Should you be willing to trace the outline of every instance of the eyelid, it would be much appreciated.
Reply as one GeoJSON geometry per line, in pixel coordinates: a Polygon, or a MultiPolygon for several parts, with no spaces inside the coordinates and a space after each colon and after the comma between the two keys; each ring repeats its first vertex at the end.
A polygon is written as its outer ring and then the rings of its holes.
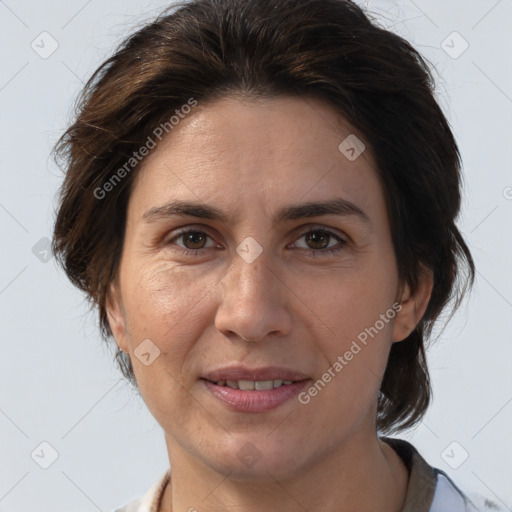
{"type": "MultiPolygon", "coordinates": [[[[348,242],[347,236],[341,233],[337,230],[333,228],[329,228],[324,226],[318,226],[310,226],[305,230],[300,230],[297,236],[294,237],[294,243],[301,239],[310,233],[323,232],[330,236],[338,241],[338,244],[346,245],[348,242]]],[[[310,252],[320,253],[324,252],[325,253],[335,248],[336,245],[322,249],[298,248],[305,251],[310,252]]]]}
{"type": "MultiPolygon", "coordinates": [[[[166,237],[163,242],[163,245],[169,245],[173,241],[181,238],[182,236],[191,232],[197,232],[204,233],[212,242],[216,243],[214,238],[208,230],[207,226],[201,225],[196,226],[192,225],[188,225],[181,228],[178,228],[170,237],[166,237]]],[[[206,248],[196,249],[189,249],[185,247],[177,246],[186,251],[200,251],[206,248]]],[[[205,249],[210,249],[214,247],[208,247],[205,249]]]]}
{"type": "MultiPolygon", "coordinates": [[[[206,250],[217,249],[219,248],[209,230],[209,227],[205,225],[187,225],[177,229],[170,237],[166,237],[163,242],[163,246],[177,245],[179,251],[186,255],[196,255],[206,250]],[[204,247],[196,249],[190,249],[174,242],[190,232],[197,232],[205,234],[216,245],[208,247],[204,247]]],[[[290,244],[294,244],[299,240],[308,234],[313,232],[323,232],[337,240],[338,243],[332,246],[320,249],[312,249],[305,247],[297,247],[298,250],[312,256],[325,256],[337,253],[343,249],[349,241],[347,235],[334,228],[312,223],[308,225],[302,225],[293,230],[294,234],[294,240],[290,244]]]]}
{"type": "MultiPolygon", "coordinates": [[[[350,238],[343,232],[335,228],[318,224],[307,224],[296,227],[292,232],[293,236],[299,237],[316,230],[328,232],[339,237],[345,241],[350,238]]],[[[196,231],[203,232],[213,239],[214,238],[209,231],[209,226],[200,224],[198,225],[187,225],[176,229],[171,238],[166,237],[167,241],[173,240],[183,234],[196,231]]]]}
{"type": "Polygon", "coordinates": [[[300,233],[301,235],[306,234],[312,231],[325,231],[338,236],[341,238],[348,238],[348,236],[342,231],[336,228],[320,224],[305,224],[307,225],[302,225],[294,230],[300,233]]]}

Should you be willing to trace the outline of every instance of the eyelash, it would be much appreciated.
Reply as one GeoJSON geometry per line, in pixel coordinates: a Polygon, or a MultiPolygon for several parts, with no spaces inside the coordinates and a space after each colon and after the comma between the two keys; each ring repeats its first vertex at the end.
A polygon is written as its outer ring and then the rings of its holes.
{"type": "MultiPolygon", "coordinates": [[[[312,228],[300,234],[297,240],[312,233],[321,233],[326,234],[334,238],[339,242],[339,247],[335,246],[325,249],[305,249],[306,254],[313,257],[317,257],[319,255],[334,255],[341,251],[347,243],[347,241],[340,237],[337,233],[325,228],[312,228]]],[[[192,233],[200,233],[205,235],[211,239],[209,234],[199,229],[188,228],[180,231],[171,239],[165,244],[170,246],[172,242],[179,239],[185,235],[192,233]]],[[[202,251],[206,248],[196,249],[189,249],[178,246],[183,254],[187,255],[195,256],[202,251]]]]}

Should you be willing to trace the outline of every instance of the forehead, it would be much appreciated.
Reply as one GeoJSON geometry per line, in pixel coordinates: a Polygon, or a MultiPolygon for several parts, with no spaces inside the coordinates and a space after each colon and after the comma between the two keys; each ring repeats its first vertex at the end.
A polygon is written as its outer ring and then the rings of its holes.
{"type": "Polygon", "coordinates": [[[363,148],[357,141],[363,142],[363,137],[331,107],[316,99],[288,97],[259,100],[231,97],[199,105],[181,120],[143,162],[132,189],[131,205],[141,214],[142,209],[162,205],[175,198],[214,204],[239,216],[249,208],[265,210],[269,215],[280,206],[280,202],[286,203],[341,196],[367,209],[379,206],[382,196],[374,159],[368,146],[357,156],[363,148]],[[347,153],[352,145],[355,151],[347,153]]]}

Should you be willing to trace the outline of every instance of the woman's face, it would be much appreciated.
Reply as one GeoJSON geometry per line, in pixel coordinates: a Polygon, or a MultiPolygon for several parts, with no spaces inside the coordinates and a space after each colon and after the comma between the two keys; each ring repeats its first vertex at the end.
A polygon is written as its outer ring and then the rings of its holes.
{"type": "Polygon", "coordinates": [[[380,384],[392,342],[405,339],[422,315],[426,301],[400,287],[383,191],[370,150],[355,144],[354,130],[329,107],[316,100],[283,97],[256,102],[230,98],[195,107],[146,158],[134,184],[128,207],[126,232],[118,280],[108,307],[109,319],[118,345],[129,354],[143,399],[164,430],[171,461],[186,457],[232,478],[285,477],[304,470],[349,446],[375,435],[375,413],[380,384]],[[234,389],[230,386],[246,388],[278,386],[280,380],[291,381],[273,389],[234,389]]]}

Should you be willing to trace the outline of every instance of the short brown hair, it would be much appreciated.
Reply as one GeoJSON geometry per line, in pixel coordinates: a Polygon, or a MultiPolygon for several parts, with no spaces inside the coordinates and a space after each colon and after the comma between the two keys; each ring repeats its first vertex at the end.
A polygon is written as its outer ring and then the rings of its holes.
{"type": "MultiPolygon", "coordinates": [[[[375,156],[386,199],[400,278],[414,290],[423,267],[433,271],[433,292],[422,320],[404,342],[393,344],[382,384],[378,407],[377,425],[381,432],[390,432],[412,426],[423,417],[432,396],[425,356],[425,343],[431,335],[434,322],[450,300],[456,309],[474,278],[474,265],[470,252],[455,224],[460,208],[460,155],[449,125],[433,95],[434,81],[427,62],[407,41],[372,22],[355,3],[345,0],[194,0],[177,4],[154,21],[131,35],[88,81],[79,100],[75,120],[55,146],[56,158],[66,169],[54,231],[53,250],[72,282],[87,294],[93,305],[98,306],[101,329],[106,341],[112,336],[105,309],[109,285],[116,279],[122,250],[128,199],[138,164],[101,198],[94,192],[105,187],[161,123],[192,98],[201,103],[234,94],[267,98],[283,95],[308,96],[326,101],[362,134],[375,156]]],[[[116,357],[123,375],[137,386],[129,357],[117,348],[116,357]]]]}

